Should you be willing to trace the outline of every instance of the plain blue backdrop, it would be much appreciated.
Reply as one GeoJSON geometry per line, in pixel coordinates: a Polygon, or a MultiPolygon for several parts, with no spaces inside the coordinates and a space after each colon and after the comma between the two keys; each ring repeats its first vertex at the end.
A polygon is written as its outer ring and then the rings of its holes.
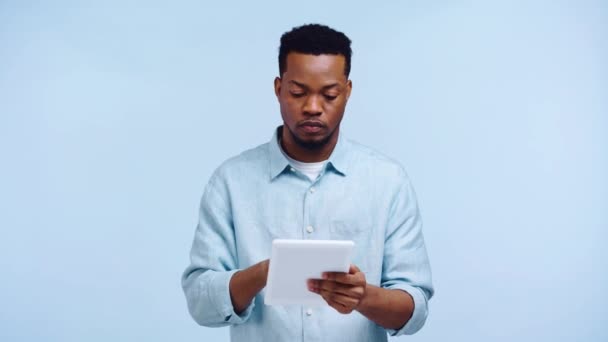
{"type": "Polygon", "coordinates": [[[346,32],[353,41],[352,94],[343,123],[343,134],[386,153],[406,166],[418,193],[436,289],[426,327],[407,341],[607,341],[608,293],[608,9],[607,1],[519,1],[301,2],[187,2],[111,1],[83,2],[1,1],[0,15],[0,341],[227,341],[229,330],[198,327],[188,315],[179,280],[188,260],[200,196],[211,172],[226,158],[268,140],[281,119],[272,86],[280,34],[309,21],[324,23],[346,32]]]}

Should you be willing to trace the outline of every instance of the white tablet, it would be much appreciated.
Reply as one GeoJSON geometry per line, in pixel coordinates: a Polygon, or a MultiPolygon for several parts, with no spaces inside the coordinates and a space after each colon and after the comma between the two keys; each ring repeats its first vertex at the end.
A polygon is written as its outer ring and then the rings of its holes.
{"type": "Polygon", "coordinates": [[[323,272],[348,272],[354,245],[354,241],[334,240],[298,240],[274,239],[272,245],[272,249],[264,301],[266,305],[299,305],[314,306],[327,305],[320,295],[309,291],[307,285],[307,280],[313,278],[321,278],[323,272]]]}

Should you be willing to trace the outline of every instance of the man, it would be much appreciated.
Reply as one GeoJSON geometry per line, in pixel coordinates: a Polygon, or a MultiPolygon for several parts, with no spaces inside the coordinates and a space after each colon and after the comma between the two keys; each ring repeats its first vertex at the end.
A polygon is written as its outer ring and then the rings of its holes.
{"type": "Polygon", "coordinates": [[[282,35],[279,56],[280,77],[275,78],[274,86],[284,124],[276,129],[271,141],[226,161],[213,174],[202,196],[199,221],[191,252],[191,264],[183,274],[182,283],[191,315],[200,325],[214,327],[230,325],[232,341],[386,341],[388,332],[392,335],[416,333],[425,322],[428,310],[427,302],[433,295],[429,263],[421,229],[421,221],[413,188],[403,168],[397,163],[375,151],[344,138],[340,131],[340,125],[352,87],[349,77],[351,61],[350,40],[342,33],[325,26],[315,24],[298,27],[282,35]],[[308,289],[323,297],[328,305],[322,308],[265,306],[263,300],[272,240],[276,238],[309,239],[348,239],[356,242],[354,261],[348,273],[330,273],[319,279],[309,280],[308,289]]]}

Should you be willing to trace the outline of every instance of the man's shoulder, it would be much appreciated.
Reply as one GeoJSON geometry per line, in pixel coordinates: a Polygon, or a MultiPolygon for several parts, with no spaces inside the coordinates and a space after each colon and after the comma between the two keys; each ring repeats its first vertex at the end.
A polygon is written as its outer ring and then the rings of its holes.
{"type": "Polygon", "coordinates": [[[352,164],[359,167],[367,169],[373,169],[376,174],[383,176],[392,176],[397,178],[408,177],[404,167],[400,162],[393,158],[374,148],[351,139],[346,139],[350,150],[352,154],[352,164]]]}
{"type": "Polygon", "coordinates": [[[268,160],[268,142],[246,150],[227,159],[219,165],[213,173],[212,180],[222,180],[224,181],[236,178],[238,179],[261,172],[267,166],[268,160]]]}

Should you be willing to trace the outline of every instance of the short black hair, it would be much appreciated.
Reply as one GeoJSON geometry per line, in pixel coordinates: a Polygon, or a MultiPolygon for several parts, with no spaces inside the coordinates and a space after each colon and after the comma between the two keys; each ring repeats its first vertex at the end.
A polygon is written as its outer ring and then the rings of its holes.
{"type": "Polygon", "coordinates": [[[326,54],[337,55],[343,55],[345,58],[345,68],[344,73],[348,79],[351,66],[351,57],[352,53],[351,46],[351,40],[343,33],[335,30],[327,26],[318,24],[306,24],[292,29],[281,36],[278,59],[280,75],[281,77],[285,71],[287,66],[287,55],[291,52],[295,52],[316,55],[326,54]]]}

